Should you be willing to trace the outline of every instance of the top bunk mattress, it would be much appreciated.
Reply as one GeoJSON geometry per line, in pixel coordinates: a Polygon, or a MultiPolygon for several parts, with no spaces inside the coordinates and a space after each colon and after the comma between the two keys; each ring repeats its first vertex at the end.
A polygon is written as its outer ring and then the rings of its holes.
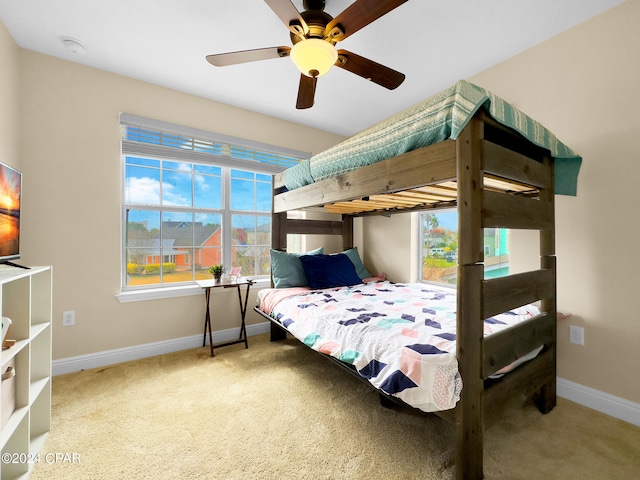
{"type": "Polygon", "coordinates": [[[576,195],[578,174],[582,161],[581,157],[560,141],[546,128],[489,91],[461,79],[456,84],[419,104],[316,155],[285,171],[284,179],[287,189],[291,190],[406,153],[410,151],[449,139],[456,140],[462,130],[481,106],[498,122],[517,131],[534,144],[549,150],[554,159],[555,177],[555,194],[576,195]]]}

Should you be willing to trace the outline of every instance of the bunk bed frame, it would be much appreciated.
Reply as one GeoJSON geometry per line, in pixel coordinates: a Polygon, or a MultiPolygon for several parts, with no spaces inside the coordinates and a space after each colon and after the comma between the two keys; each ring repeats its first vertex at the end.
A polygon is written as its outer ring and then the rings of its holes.
{"type": "MultiPolygon", "coordinates": [[[[399,156],[290,191],[285,188],[282,173],[274,178],[272,249],[287,250],[287,234],[327,234],[342,235],[344,249],[353,247],[353,218],[358,216],[457,206],[459,222],[457,320],[457,358],[463,382],[461,398],[455,409],[436,413],[456,425],[456,479],[479,479],[483,477],[483,436],[485,427],[500,417],[500,411],[512,399],[522,395],[533,396],[541,413],[551,412],[556,403],[556,273],[554,219],[554,167],[550,152],[533,144],[518,133],[492,119],[482,108],[469,122],[456,140],[449,139],[399,156]],[[540,269],[485,281],[483,265],[483,229],[492,227],[538,230],[540,237],[540,269]],[[484,338],[483,319],[519,306],[540,300],[541,314],[515,327],[484,338]],[[327,211],[341,213],[341,221],[287,219],[287,211],[323,206],[327,211]],[[490,375],[542,344],[544,348],[539,355],[496,382],[487,379],[490,375]]],[[[271,321],[272,341],[283,338],[285,333],[278,324],[271,321]]]]}

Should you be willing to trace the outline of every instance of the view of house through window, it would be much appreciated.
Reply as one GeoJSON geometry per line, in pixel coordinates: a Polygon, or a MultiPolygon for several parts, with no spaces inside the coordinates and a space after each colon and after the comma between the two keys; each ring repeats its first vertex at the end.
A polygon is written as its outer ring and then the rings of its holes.
{"type": "MultiPolygon", "coordinates": [[[[421,247],[420,264],[421,280],[442,283],[455,284],[457,280],[458,222],[456,210],[443,210],[420,214],[420,229],[421,247]]],[[[485,278],[504,276],[509,274],[509,229],[487,228],[484,232],[484,254],[485,278]]]]}
{"type": "Polygon", "coordinates": [[[271,176],[234,169],[182,162],[181,163],[127,156],[125,180],[127,286],[134,286],[189,282],[198,279],[211,278],[207,267],[216,264],[241,268],[242,275],[255,277],[269,274],[269,253],[271,230],[271,176]],[[231,209],[223,209],[224,201],[223,192],[229,190],[231,209]]]}
{"type": "Polygon", "coordinates": [[[272,175],[299,160],[290,156],[170,134],[123,124],[124,187],[123,192],[123,290],[193,283],[194,280],[213,278],[208,270],[211,265],[222,264],[226,271],[239,267],[241,276],[253,278],[268,277],[270,273],[272,175]]]}

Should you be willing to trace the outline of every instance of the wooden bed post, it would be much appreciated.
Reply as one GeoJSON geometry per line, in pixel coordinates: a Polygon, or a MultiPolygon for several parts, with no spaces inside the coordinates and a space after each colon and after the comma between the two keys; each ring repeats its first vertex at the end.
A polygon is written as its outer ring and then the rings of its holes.
{"type": "Polygon", "coordinates": [[[551,411],[556,405],[556,359],[557,347],[556,343],[557,333],[557,283],[555,248],[555,209],[554,202],[555,198],[554,175],[554,166],[552,158],[546,157],[543,162],[551,171],[551,181],[549,187],[540,190],[540,200],[550,202],[554,207],[552,210],[552,228],[547,230],[540,230],[540,267],[543,269],[548,269],[552,271],[553,292],[552,296],[541,300],[541,310],[549,313],[555,321],[553,323],[553,343],[547,345],[545,348],[551,352],[552,360],[552,380],[542,386],[539,393],[536,398],[536,403],[538,408],[541,413],[545,414],[551,411]]]}
{"type": "Polygon", "coordinates": [[[461,399],[455,411],[456,445],[456,479],[481,479],[483,475],[483,449],[484,415],[483,397],[484,381],[482,377],[483,303],[483,291],[484,265],[483,232],[481,219],[482,207],[483,174],[481,162],[481,141],[484,135],[484,124],[476,114],[462,131],[456,143],[457,158],[459,251],[458,255],[457,326],[457,357],[463,384],[461,399]]]}
{"type": "MultiPolygon", "coordinates": [[[[287,212],[282,213],[272,213],[272,231],[271,248],[277,250],[286,251],[287,247],[287,233],[286,229],[287,217],[287,212]]],[[[286,331],[276,326],[274,322],[270,322],[270,341],[282,340],[286,339],[286,331]]],[[[272,276],[271,283],[272,288],[274,285],[272,276]]]]}
{"type": "Polygon", "coordinates": [[[343,250],[347,250],[353,247],[353,215],[342,215],[342,236],[343,250]]]}
{"type": "Polygon", "coordinates": [[[286,230],[287,214],[286,212],[282,213],[272,213],[272,234],[271,247],[275,250],[279,250],[286,251],[287,247],[287,234],[286,230]]]}

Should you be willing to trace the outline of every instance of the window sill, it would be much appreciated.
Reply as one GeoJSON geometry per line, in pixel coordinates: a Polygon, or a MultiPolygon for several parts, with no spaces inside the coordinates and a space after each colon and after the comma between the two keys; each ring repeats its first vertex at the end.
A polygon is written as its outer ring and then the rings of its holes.
{"type": "MultiPolygon", "coordinates": [[[[184,286],[168,287],[150,289],[131,290],[122,292],[115,295],[120,303],[125,303],[143,301],[181,297],[188,296],[201,295],[203,290],[198,285],[188,285],[184,286]]],[[[268,288],[270,285],[270,279],[258,279],[253,284],[254,288],[268,288]]],[[[212,289],[214,294],[222,293],[223,289],[212,289]]]]}

